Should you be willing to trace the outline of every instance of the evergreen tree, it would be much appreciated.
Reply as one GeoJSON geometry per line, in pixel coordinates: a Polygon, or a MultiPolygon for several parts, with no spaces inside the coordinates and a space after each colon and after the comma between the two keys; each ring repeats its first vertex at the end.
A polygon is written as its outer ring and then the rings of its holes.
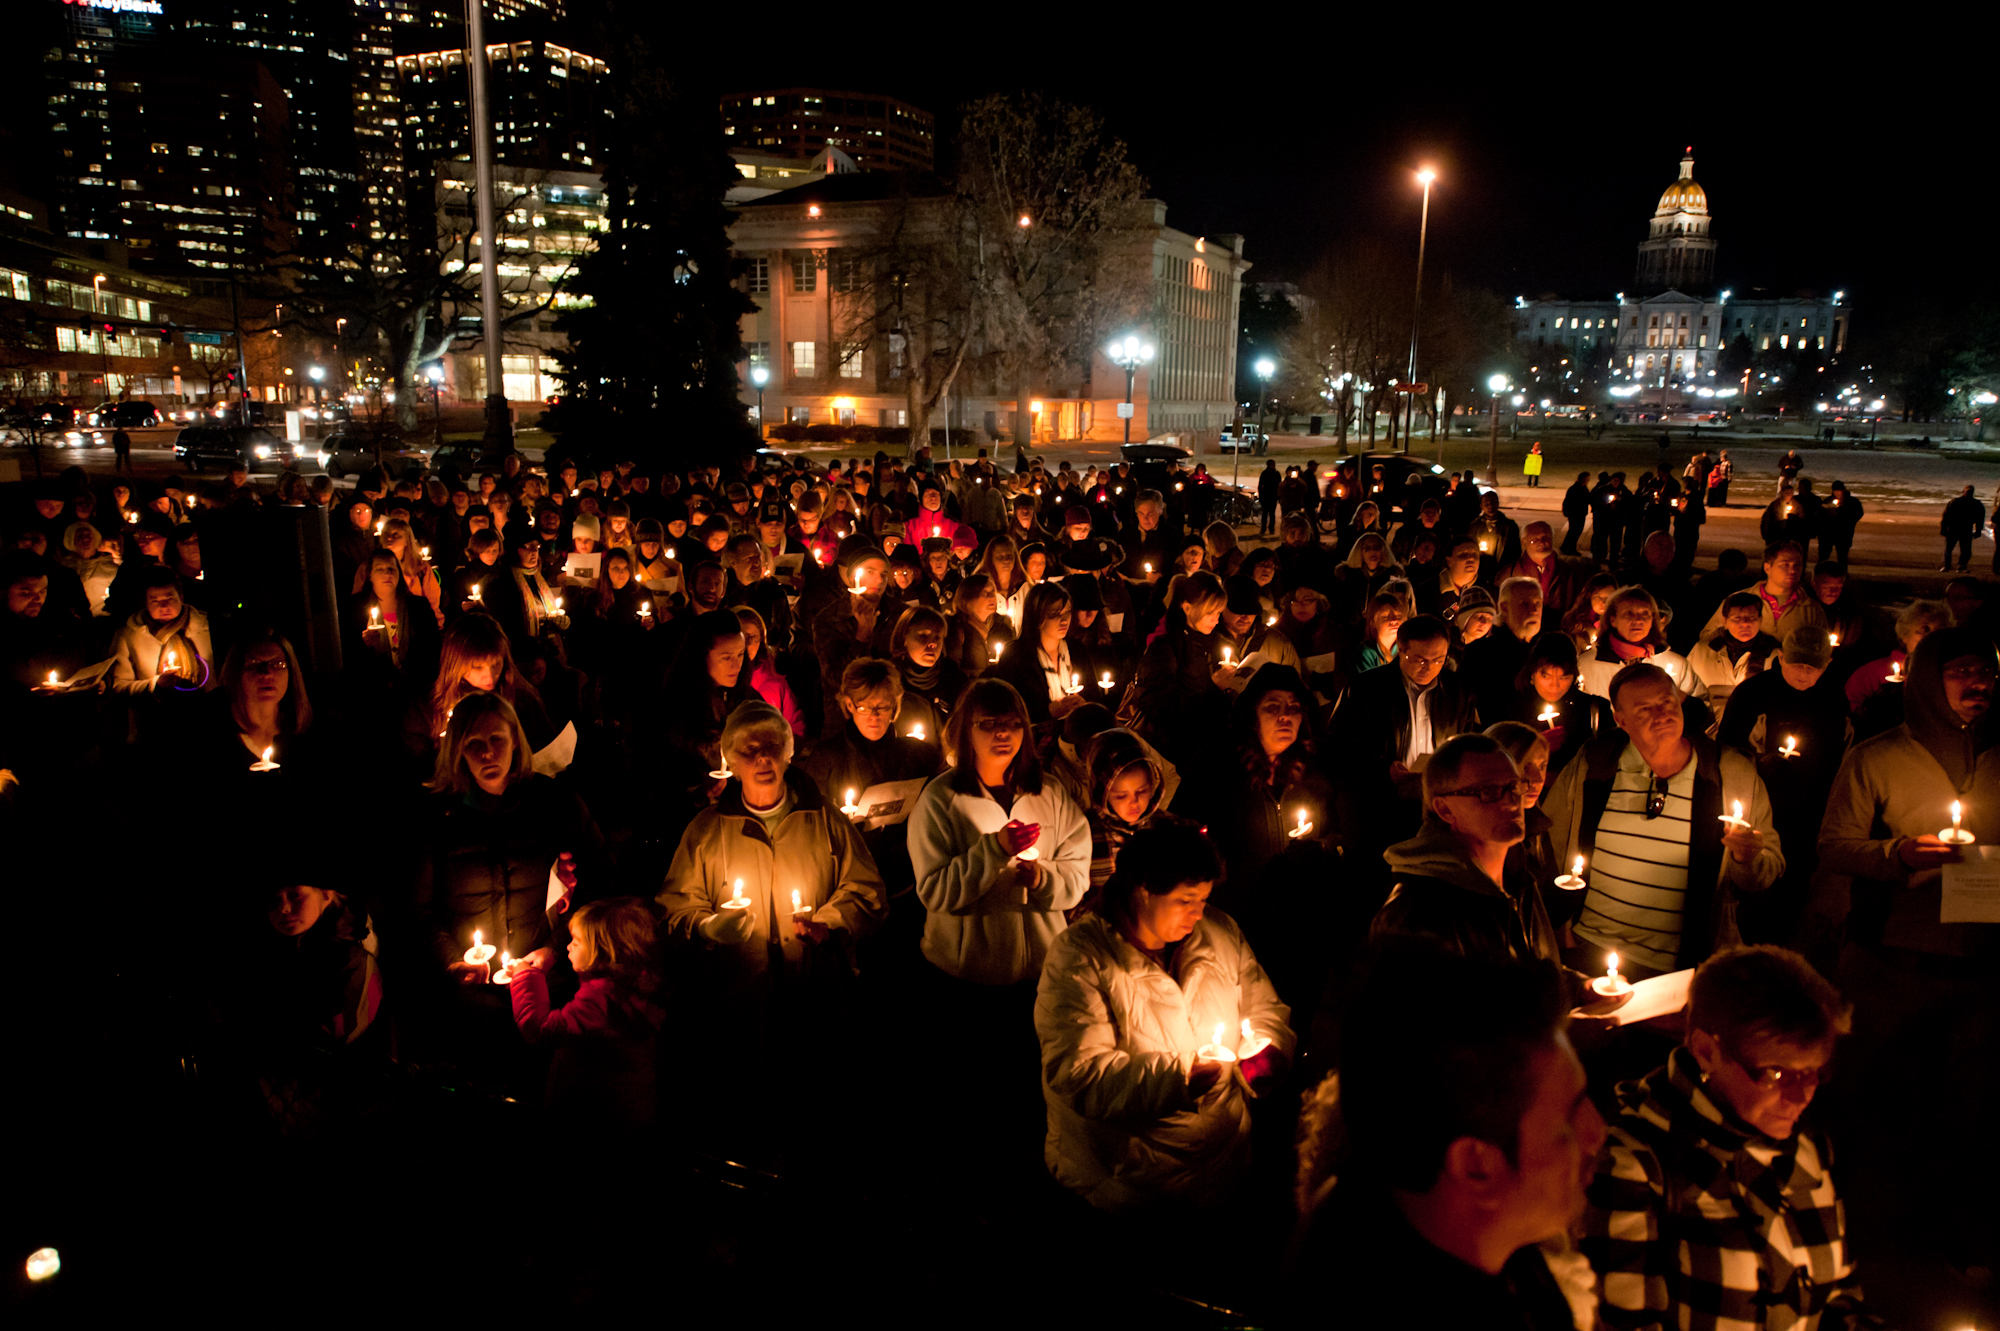
{"type": "Polygon", "coordinates": [[[614,122],[607,144],[605,228],[564,289],[588,302],[565,310],[556,325],[570,340],[561,358],[565,393],[544,422],[581,452],[609,446],[676,467],[717,456],[740,455],[755,447],[757,437],[739,397],[740,318],[755,307],[734,282],[740,265],[731,259],[724,194],[737,174],[724,146],[716,101],[670,82],[633,6],[618,2],[605,7],[603,48],[618,53],[612,63],[614,122]]]}

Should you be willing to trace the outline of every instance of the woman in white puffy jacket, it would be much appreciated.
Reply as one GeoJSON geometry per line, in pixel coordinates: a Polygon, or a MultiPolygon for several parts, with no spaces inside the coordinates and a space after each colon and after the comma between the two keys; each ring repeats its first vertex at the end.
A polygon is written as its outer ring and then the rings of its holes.
{"type": "Polygon", "coordinates": [[[1144,829],[1127,842],[1103,894],[1052,946],[1042,973],[1035,1012],[1047,1117],[1046,1161],[1056,1179],[1101,1209],[1114,1212],[1205,1207],[1226,1200],[1247,1174],[1252,1133],[1246,1091],[1261,1088],[1281,1072],[1295,1048],[1289,1016],[1234,920],[1205,906],[1222,861],[1206,836],[1189,825],[1174,823],[1144,829]],[[1213,1058],[1218,1045],[1236,1059],[1213,1058]]]}

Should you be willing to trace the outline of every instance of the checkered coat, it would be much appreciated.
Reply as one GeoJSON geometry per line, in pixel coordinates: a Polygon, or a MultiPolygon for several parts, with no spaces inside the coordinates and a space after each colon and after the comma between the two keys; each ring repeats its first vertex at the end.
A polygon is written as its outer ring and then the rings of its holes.
{"type": "Polygon", "coordinates": [[[1616,1088],[1621,1112],[1611,1126],[1608,1149],[1591,1184],[1581,1246],[1600,1276],[1601,1317],[1612,1330],[1677,1328],[1681,1331],[1823,1331],[1884,1325],[1866,1311],[1844,1237],[1844,1213],[1830,1173],[1831,1156],[1825,1138],[1803,1128],[1786,1142],[1771,1141],[1737,1124],[1704,1089],[1692,1054],[1680,1047],[1662,1070],[1616,1088]]]}

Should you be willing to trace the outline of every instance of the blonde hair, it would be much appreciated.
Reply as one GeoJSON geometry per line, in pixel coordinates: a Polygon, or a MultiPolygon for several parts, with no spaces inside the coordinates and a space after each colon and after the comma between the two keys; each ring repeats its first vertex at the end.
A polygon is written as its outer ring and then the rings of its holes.
{"type": "Polygon", "coordinates": [[[621,897],[582,905],[569,920],[570,935],[579,945],[578,972],[644,965],[654,949],[656,933],[652,912],[637,898],[621,897]]]}

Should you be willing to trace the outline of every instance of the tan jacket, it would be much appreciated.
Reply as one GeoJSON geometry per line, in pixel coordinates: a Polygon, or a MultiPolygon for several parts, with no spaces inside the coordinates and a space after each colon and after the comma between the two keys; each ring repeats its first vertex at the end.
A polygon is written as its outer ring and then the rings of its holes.
{"type": "MultiPolygon", "coordinates": [[[[156,637],[142,609],[120,628],[112,643],[113,664],[109,686],[112,692],[131,694],[151,692],[157,687],[168,645],[156,637]]],[[[200,661],[193,663],[181,662],[176,648],[176,671],[193,686],[205,691],[219,686],[220,663],[215,659],[206,614],[189,606],[183,632],[172,636],[192,646],[200,661]]]]}
{"type": "Polygon", "coordinates": [[[695,937],[700,923],[733,897],[739,879],[754,922],[750,938],[730,948],[745,980],[768,971],[770,943],[778,939],[787,970],[804,965],[807,945],[789,928],[792,890],[799,890],[802,904],[816,922],[858,938],[873,930],[887,912],[887,894],[869,849],[850,821],[834,813],[811,781],[798,772],[786,773],[795,806],[778,825],[774,839],[767,837],[763,821],[748,812],[734,783],[721,801],[698,814],[683,836],[657,900],[665,911],[668,933],[677,938],[695,937]]]}
{"type": "Polygon", "coordinates": [[[1227,1077],[1196,1100],[1187,1082],[1197,1051],[1223,1025],[1230,1048],[1239,1046],[1242,1020],[1289,1058],[1295,1045],[1289,1015],[1234,921],[1212,908],[1172,956],[1173,975],[1164,971],[1097,915],[1086,915],[1053,943],[1042,972],[1035,1010],[1048,1124],[1044,1158],[1057,1179],[1103,1210],[1147,1208],[1164,1200],[1196,1204],[1221,1196],[1239,1179],[1248,1161],[1251,1119],[1240,1081],[1227,1077]]]}

